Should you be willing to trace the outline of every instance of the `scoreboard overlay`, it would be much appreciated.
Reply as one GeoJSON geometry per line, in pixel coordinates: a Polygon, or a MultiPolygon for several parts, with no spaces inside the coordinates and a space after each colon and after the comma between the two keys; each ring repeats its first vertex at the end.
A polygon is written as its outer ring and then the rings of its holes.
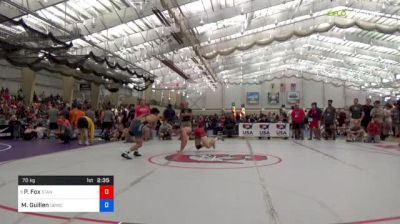
{"type": "Polygon", "coordinates": [[[18,176],[18,212],[114,212],[114,176],[18,176]]]}

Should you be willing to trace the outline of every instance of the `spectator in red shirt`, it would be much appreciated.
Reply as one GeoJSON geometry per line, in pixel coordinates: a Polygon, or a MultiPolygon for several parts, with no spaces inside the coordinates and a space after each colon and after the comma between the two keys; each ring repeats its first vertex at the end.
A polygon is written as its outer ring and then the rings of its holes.
{"type": "Polygon", "coordinates": [[[322,111],[317,107],[317,103],[315,102],[314,101],[311,105],[312,107],[308,113],[309,122],[310,134],[309,140],[312,140],[313,132],[315,137],[318,140],[320,140],[320,122],[322,114],[322,111]]]}
{"type": "Polygon", "coordinates": [[[8,104],[10,102],[11,98],[10,93],[8,88],[7,87],[4,91],[3,96],[4,102],[5,100],[8,104]]]}
{"type": "Polygon", "coordinates": [[[59,117],[58,121],[57,119],[58,130],[56,133],[56,134],[59,138],[59,139],[63,141],[63,144],[71,143],[70,142],[71,137],[72,139],[73,132],[72,127],[69,121],[66,119],[65,118],[63,114],[60,114],[59,117]]]}
{"type": "Polygon", "coordinates": [[[291,113],[292,123],[292,124],[294,131],[295,139],[299,139],[304,140],[303,128],[302,130],[302,128],[305,115],[305,113],[303,109],[299,108],[299,106],[297,103],[294,107],[294,108],[291,113]]]}
{"type": "Polygon", "coordinates": [[[150,114],[150,108],[149,106],[145,104],[143,100],[139,100],[139,104],[136,106],[135,111],[135,117],[136,119],[146,115],[150,114]]]}
{"type": "Polygon", "coordinates": [[[372,119],[368,125],[367,128],[368,135],[367,138],[367,142],[369,142],[369,143],[373,141],[373,142],[378,143],[380,142],[380,137],[381,129],[380,124],[373,119],[372,119]]]}

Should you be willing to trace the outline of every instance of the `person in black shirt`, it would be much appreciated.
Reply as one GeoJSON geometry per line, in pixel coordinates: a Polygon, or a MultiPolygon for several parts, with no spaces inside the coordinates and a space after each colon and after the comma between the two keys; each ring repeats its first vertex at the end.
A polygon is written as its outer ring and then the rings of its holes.
{"type": "Polygon", "coordinates": [[[171,125],[175,123],[175,110],[173,109],[171,104],[168,104],[167,108],[165,109],[163,113],[164,117],[166,120],[166,121],[170,123],[171,125]]]}
{"type": "Polygon", "coordinates": [[[356,124],[360,123],[364,116],[364,112],[362,110],[362,105],[357,102],[359,102],[357,98],[354,99],[354,104],[349,108],[351,119],[350,118],[351,123],[351,127],[355,125],[356,124]]]}
{"type": "Polygon", "coordinates": [[[336,108],[332,106],[333,101],[332,100],[328,100],[328,106],[323,113],[322,118],[324,124],[325,130],[325,139],[327,140],[330,138],[332,138],[332,140],[335,140],[336,134],[335,128],[336,114],[336,108]]]}
{"type": "Polygon", "coordinates": [[[129,111],[127,117],[127,122],[128,126],[129,126],[131,122],[135,117],[135,106],[134,104],[129,106],[129,111]]]}
{"type": "Polygon", "coordinates": [[[369,123],[371,120],[371,115],[370,113],[373,108],[373,106],[371,104],[371,99],[368,98],[366,101],[366,105],[363,105],[362,107],[362,111],[364,114],[364,116],[362,120],[361,119],[361,124],[364,129],[367,130],[367,127],[369,123]]]}
{"type": "Polygon", "coordinates": [[[21,122],[17,119],[16,115],[12,115],[8,124],[11,130],[12,136],[14,138],[20,138],[22,126],[21,122]]]}

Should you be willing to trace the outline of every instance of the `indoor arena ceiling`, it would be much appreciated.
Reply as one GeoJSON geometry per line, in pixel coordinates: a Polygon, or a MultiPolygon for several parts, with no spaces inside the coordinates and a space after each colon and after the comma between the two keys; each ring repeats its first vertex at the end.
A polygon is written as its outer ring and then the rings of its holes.
{"type": "MultiPolygon", "coordinates": [[[[217,85],[231,85],[249,83],[257,84],[281,77],[300,77],[333,84],[340,87],[344,85],[381,91],[397,91],[400,84],[400,1],[395,0],[208,0],[2,0],[1,5],[1,14],[9,18],[22,19],[28,24],[44,32],[51,32],[61,40],[73,43],[73,47],[68,50],[68,55],[83,55],[92,51],[95,55],[106,57],[126,66],[139,67],[157,76],[153,88],[181,89],[188,88],[198,90],[210,88],[214,90],[217,85]]],[[[1,32],[23,32],[20,30],[14,30],[0,25],[1,32]]]]}

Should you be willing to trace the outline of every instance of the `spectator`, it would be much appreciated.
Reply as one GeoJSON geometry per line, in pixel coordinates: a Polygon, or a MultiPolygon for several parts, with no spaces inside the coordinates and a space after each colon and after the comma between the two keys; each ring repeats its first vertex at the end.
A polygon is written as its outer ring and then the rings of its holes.
{"type": "MultiPolygon", "coordinates": [[[[288,123],[290,124],[290,128],[294,130],[293,125],[292,118],[292,111],[294,110],[294,106],[291,106],[291,107],[287,114],[288,116],[288,123]]],[[[291,133],[291,137],[293,138],[295,137],[294,135],[294,131],[291,133]]]]}
{"type": "Polygon", "coordinates": [[[85,116],[85,112],[83,110],[82,104],[78,104],[77,107],[78,111],[77,109],[75,117],[76,121],[75,120],[76,124],[80,118],[84,116],[85,116]]]}
{"type": "Polygon", "coordinates": [[[3,96],[3,100],[8,103],[10,102],[11,98],[11,96],[8,88],[7,87],[4,91],[3,96]]]}
{"type": "Polygon", "coordinates": [[[382,135],[383,139],[381,140],[384,140],[389,136],[392,131],[392,117],[391,115],[392,105],[388,103],[389,104],[386,104],[383,110],[383,120],[382,135]]]}
{"type": "Polygon", "coordinates": [[[350,126],[352,126],[357,122],[361,122],[364,116],[364,111],[363,113],[362,106],[358,103],[358,99],[356,98],[354,99],[354,103],[349,109],[351,121],[350,119],[350,126]]]}
{"type": "Polygon", "coordinates": [[[366,142],[371,143],[371,142],[378,143],[380,142],[380,135],[381,131],[380,128],[380,124],[373,119],[368,125],[367,130],[367,138],[366,142]]]}
{"type": "Polygon", "coordinates": [[[163,114],[165,121],[171,123],[169,124],[174,124],[175,122],[176,114],[174,109],[173,109],[171,104],[168,104],[167,108],[164,110],[163,114]]]}
{"type": "Polygon", "coordinates": [[[96,118],[95,113],[92,109],[90,105],[87,105],[86,108],[85,115],[91,119],[95,124],[96,122],[96,118]]]}
{"type": "Polygon", "coordinates": [[[353,142],[357,141],[358,142],[362,142],[364,135],[364,131],[362,127],[361,126],[361,121],[357,120],[354,120],[353,126],[349,129],[346,142],[353,142]]]}
{"type": "Polygon", "coordinates": [[[142,100],[139,100],[139,104],[135,109],[135,118],[139,118],[146,115],[150,114],[150,108],[149,106],[145,104],[144,100],[140,99],[142,100]]]}
{"type": "Polygon", "coordinates": [[[77,106],[74,102],[72,105],[72,109],[70,110],[69,111],[69,119],[67,119],[71,122],[72,128],[75,128],[76,125],[75,124],[77,119],[75,117],[78,110],[77,106]]]}
{"type": "Polygon", "coordinates": [[[225,121],[224,127],[225,125],[225,129],[224,131],[228,138],[229,136],[229,138],[233,137],[234,133],[235,133],[235,129],[236,125],[233,117],[227,117],[227,119],[225,121]]]}
{"type": "Polygon", "coordinates": [[[333,101],[332,100],[328,100],[328,106],[325,110],[322,116],[322,118],[324,122],[325,136],[325,140],[327,140],[331,137],[334,141],[336,137],[335,125],[336,117],[336,108],[332,106],[333,101]]]}
{"type": "Polygon", "coordinates": [[[62,107],[61,112],[62,113],[64,118],[70,121],[70,108],[66,106],[68,105],[64,104],[62,107]]]}
{"type": "Polygon", "coordinates": [[[57,125],[57,121],[59,112],[57,108],[56,109],[52,103],[49,107],[48,113],[49,125],[49,130],[52,131],[58,129],[57,125]]]}
{"type": "MultiPolygon", "coordinates": [[[[381,109],[380,101],[378,100],[374,102],[374,107],[371,111],[371,118],[377,122],[380,126],[381,127],[383,126],[384,112],[382,108],[381,109]]],[[[381,140],[383,140],[383,137],[381,132],[381,140]]],[[[382,130],[381,131],[382,133],[382,130]]]]}
{"type": "Polygon", "coordinates": [[[172,136],[172,125],[168,122],[164,120],[161,124],[159,128],[159,135],[160,139],[165,140],[171,140],[172,136]]]}
{"type": "Polygon", "coordinates": [[[400,105],[398,101],[395,105],[395,106],[392,112],[393,120],[394,129],[394,133],[395,137],[400,137],[400,105]]]}
{"type": "Polygon", "coordinates": [[[21,133],[22,129],[22,125],[20,121],[18,120],[16,115],[12,115],[8,124],[11,130],[12,135],[14,139],[19,138],[20,138],[21,133]]]}
{"type": "Polygon", "coordinates": [[[320,140],[320,123],[322,111],[317,107],[317,103],[315,102],[311,104],[312,107],[308,113],[309,124],[310,132],[309,140],[312,140],[313,132],[315,137],[318,140],[320,140]]]}
{"type": "Polygon", "coordinates": [[[70,143],[73,133],[72,127],[68,119],[65,118],[65,114],[61,113],[58,120],[57,119],[58,130],[56,134],[60,140],[62,140],[64,145],[65,144],[70,143]]]}
{"type": "Polygon", "coordinates": [[[130,123],[135,117],[135,105],[133,104],[134,105],[130,105],[129,108],[128,117],[127,115],[128,122],[128,124],[129,122],[128,127],[130,123]]]}
{"type": "Polygon", "coordinates": [[[371,111],[373,108],[373,106],[371,104],[371,99],[369,98],[366,99],[366,104],[362,106],[362,110],[364,115],[362,121],[361,119],[361,124],[364,129],[367,130],[367,127],[369,123],[371,120],[371,111]]]}
{"type": "Polygon", "coordinates": [[[105,129],[107,132],[108,133],[113,126],[114,120],[114,114],[111,110],[111,107],[108,105],[107,105],[105,110],[101,113],[101,120],[102,126],[101,133],[103,133],[105,129]]]}
{"type": "Polygon", "coordinates": [[[112,133],[111,138],[110,140],[113,141],[120,141],[125,139],[124,131],[124,125],[123,127],[122,123],[120,123],[116,126],[118,127],[114,129],[112,133]]]}
{"type": "Polygon", "coordinates": [[[294,135],[295,139],[299,139],[304,140],[303,126],[303,122],[305,117],[305,113],[303,109],[299,108],[299,105],[296,103],[293,110],[292,110],[291,114],[292,126],[294,131],[294,135]]]}
{"type": "Polygon", "coordinates": [[[36,93],[34,90],[33,97],[33,102],[38,102],[38,98],[36,93]]]}
{"type": "Polygon", "coordinates": [[[3,109],[3,107],[0,107],[0,125],[5,125],[7,124],[6,120],[7,122],[6,114],[3,109]]]}
{"type": "MultiPolygon", "coordinates": [[[[217,135],[222,134],[225,127],[225,124],[226,118],[224,114],[221,114],[220,118],[219,116],[219,120],[217,126],[217,135]]],[[[204,118],[201,119],[204,121],[204,118]]],[[[252,122],[256,122],[255,120],[252,122]]],[[[202,126],[204,126],[203,124],[202,126]]]]}
{"type": "Polygon", "coordinates": [[[347,127],[347,123],[348,119],[346,111],[346,109],[340,109],[340,111],[338,115],[337,114],[338,127],[339,135],[345,135],[347,127]]]}
{"type": "Polygon", "coordinates": [[[85,116],[81,116],[80,118],[79,116],[77,123],[77,127],[79,130],[80,137],[79,140],[79,144],[83,144],[88,145],[94,142],[94,137],[95,127],[93,122],[89,117],[85,116]]]}

